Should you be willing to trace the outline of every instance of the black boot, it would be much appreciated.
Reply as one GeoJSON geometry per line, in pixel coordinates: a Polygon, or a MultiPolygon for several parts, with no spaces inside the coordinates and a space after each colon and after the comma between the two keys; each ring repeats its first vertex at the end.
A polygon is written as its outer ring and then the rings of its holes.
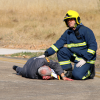
{"type": "Polygon", "coordinates": [[[94,78],[95,74],[95,65],[91,65],[91,69],[89,70],[91,70],[91,74],[89,78],[92,79],[94,78]]]}
{"type": "Polygon", "coordinates": [[[65,75],[67,78],[72,78],[72,68],[71,68],[64,70],[68,72],[65,73],[65,75]]]}
{"type": "Polygon", "coordinates": [[[16,72],[16,68],[19,66],[14,65],[13,67],[13,71],[14,69],[16,72]]]}

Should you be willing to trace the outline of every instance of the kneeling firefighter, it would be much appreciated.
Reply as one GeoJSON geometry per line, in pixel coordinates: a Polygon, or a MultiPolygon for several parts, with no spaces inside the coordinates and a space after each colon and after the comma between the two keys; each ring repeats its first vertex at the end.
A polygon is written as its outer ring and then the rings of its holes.
{"type": "Polygon", "coordinates": [[[75,11],[71,10],[69,10],[66,14],[64,18],[64,21],[67,27],[69,27],[57,41],[55,44],[51,45],[51,47],[47,49],[43,55],[40,57],[47,57],[54,54],[55,53],[57,53],[57,55],[59,63],[63,69],[63,70],[67,71],[66,76],[67,77],[72,77],[72,75],[74,79],[82,80],[89,79],[93,79],[95,75],[95,65],[96,56],[97,44],[93,31],[87,27],[82,24],[81,21],[79,14],[75,11]],[[71,62],[74,62],[74,67],[72,71],[72,66],[71,62]],[[64,44],[67,44],[67,47],[64,47],[64,44]]]}

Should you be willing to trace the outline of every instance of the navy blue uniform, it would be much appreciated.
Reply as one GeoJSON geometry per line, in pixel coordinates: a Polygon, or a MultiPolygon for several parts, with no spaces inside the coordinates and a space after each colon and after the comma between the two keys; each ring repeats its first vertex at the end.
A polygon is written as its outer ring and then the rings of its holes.
{"type": "Polygon", "coordinates": [[[56,51],[59,63],[62,67],[65,70],[72,67],[71,62],[72,60],[75,64],[74,69],[72,73],[75,78],[78,79],[86,79],[90,76],[91,72],[90,67],[95,63],[96,57],[97,44],[93,31],[88,28],[83,25],[79,25],[77,26],[75,31],[70,29],[67,29],[57,42],[50,47],[50,48],[46,50],[45,55],[48,56],[49,56],[55,53],[56,51]],[[78,63],[80,59],[83,59],[87,61],[87,63],[80,68],[76,68],[76,64],[78,63]],[[64,47],[65,44],[67,44],[67,47],[64,47]]]}
{"type": "Polygon", "coordinates": [[[62,68],[59,64],[58,62],[55,62],[51,60],[50,61],[49,63],[45,58],[38,58],[34,59],[35,57],[31,58],[30,58],[23,67],[24,68],[18,67],[17,67],[16,71],[18,74],[23,76],[23,77],[35,79],[41,79],[42,77],[38,74],[38,70],[41,66],[46,65],[53,69],[56,73],[56,74],[61,75],[62,72],[63,74],[63,69],[62,68]]]}

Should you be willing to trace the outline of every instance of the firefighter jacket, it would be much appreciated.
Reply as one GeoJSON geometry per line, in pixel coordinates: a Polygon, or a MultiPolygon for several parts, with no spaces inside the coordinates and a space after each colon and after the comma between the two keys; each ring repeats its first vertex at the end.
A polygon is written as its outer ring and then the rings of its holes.
{"type": "Polygon", "coordinates": [[[36,60],[34,56],[33,58],[30,58],[23,67],[21,73],[22,76],[28,78],[36,79],[43,78],[38,74],[38,70],[41,66],[46,65],[53,69],[57,75],[62,75],[60,74],[64,72],[62,68],[61,67],[58,62],[53,62],[55,61],[50,60],[47,58],[36,58],[36,60]]]}
{"type": "Polygon", "coordinates": [[[77,57],[81,57],[87,61],[90,62],[90,60],[92,65],[95,61],[96,57],[97,43],[93,32],[89,28],[84,26],[85,25],[79,25],[77,26],[75,31],[70,29],[67,29],[55,44],[53,44],[50,48],[45,51],[45,56],[49,56],[53,54],[58,51],[58,50],[64,46],[64,44],[67,44],[67,48],[73,53],[73,57],[74,55],[77,59],[77,57]]]}

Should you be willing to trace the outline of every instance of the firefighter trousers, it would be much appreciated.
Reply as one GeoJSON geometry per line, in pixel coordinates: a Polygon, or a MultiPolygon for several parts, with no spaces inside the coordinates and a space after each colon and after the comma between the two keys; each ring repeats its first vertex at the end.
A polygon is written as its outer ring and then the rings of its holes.
{"type": "Polygon", "coordinates": [[[74,58],[73,54],[68,48],[64,47],[60,49],[57,53],[57,55],[59,63],[61,66],[63,70],[67,70],[71,68],[72,68],[72,66],[71,62],[74,62],[74,67],[72,73],[72,74],[74,78],[74,79],[85,80],[83,79],[88,79],[90,77],[91,73],[91,67],[95,66],[94,65],[94,64],[87,63],[80,67],[76,67],[76,64],[79,62],[77,61],[76,63],[75,59],[75,56],[74,58]]]}

